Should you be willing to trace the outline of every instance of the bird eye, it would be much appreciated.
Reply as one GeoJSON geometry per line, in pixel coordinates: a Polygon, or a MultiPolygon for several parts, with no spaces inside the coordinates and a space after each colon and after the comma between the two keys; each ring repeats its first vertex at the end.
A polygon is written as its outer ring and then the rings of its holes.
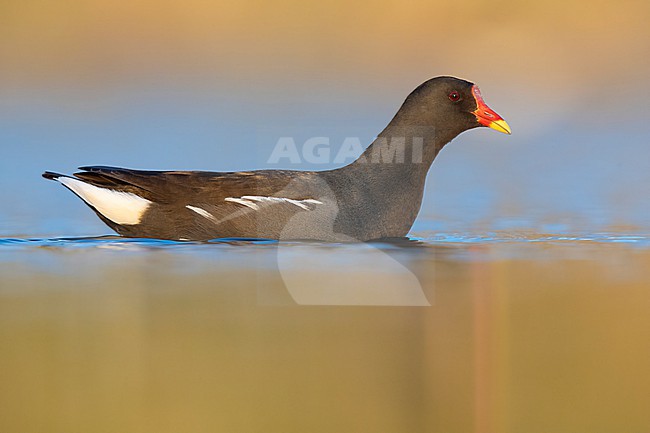
{"type": "Polygon", "coordinates": [[[456,91],[452,91],[448,96],[451,101],[453,102],[457,102],[461,99],[460,94],[456,91]]]}

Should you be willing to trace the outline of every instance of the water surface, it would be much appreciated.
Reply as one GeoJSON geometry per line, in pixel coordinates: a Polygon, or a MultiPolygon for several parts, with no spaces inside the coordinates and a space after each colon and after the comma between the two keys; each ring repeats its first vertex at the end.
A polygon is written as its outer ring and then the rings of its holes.
{"type": "Polygon", "coordinates": [[[646,405],[650,380],[648,373],[650,330],[650,235],[641,233],[537,233],[530,231],[430,232],[424,228],[407,240],[368,244],[332,244],[233,239],[201,243],[103,237],[81,238],[4,238],[0,240],[0,428],[8,432],[132,431],[137,432],[217,431],[408,432],[453,431],[545,432],[549,431],[644,432],[650,423],[646,405]]]}

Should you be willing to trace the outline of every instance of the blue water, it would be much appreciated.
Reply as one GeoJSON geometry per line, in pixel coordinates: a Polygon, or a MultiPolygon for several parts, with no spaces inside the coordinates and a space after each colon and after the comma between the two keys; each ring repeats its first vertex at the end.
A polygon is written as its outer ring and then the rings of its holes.
{"type": "MultiPolygon", "coordinates": [[[[90,252],[97,251],[114,251],[129,254],[143,254],[156,251],[202,257],[211,255],[222,260],[231,261],[234,251],[238,258],[244,257],[256,249],[260,252],[269,251],[267,247],[278,248],[306,248],[306,253],[327,248],[339,254],[345,254],[351,257],[363,255],[366,247],[387,251],[391,250],[412,256],[429,252],[448,246],[455,246],[460,248],[457,252],[465,253],[472,250],[473,246],[484,248],[464,257],[474,260],[494,259],[495,248],[503,256],[535,259],[544,250],[535,246],[572,246],[581,251],[586,258],[598,247],[617,244],[636,249],[650,249],[650,234],[625,233],[546,234],[527,232],[487,232],[480,233],[450,232],[424,233],[407,238],[377,241],[361,245],[353,244],[331,244],[314,241],[279,241],[268,239],[225,238],[201,242],[135,238],[125,238],[113,235],[86,237],[23,238],[15,237],[0,238],[0,261],[29,260],[30,256],[24,254],[33,251],[50,251],[51,253],[82,250],[90,252]]],[[[255,262],[248,263],[244,261],[243,266],[255,267],[255,262]]],[[[37,261],[32,264],[37,268],[37,261]]]]}
{"type": "MultiPolygon", "coordinates": [[[[290,242],[265,239],[229,238],[214,239],[206,242],[178,241],[138,238],[125,238],[107,235],[96,237],[27,238],[0,238],[0,248],[21,248],[44,247],[67,248],[95,248],[118,247],[125,249],[134,248],[163,249],[173,249],[177,250],[201,247],[209,248],[216,245],[273,245],[277,244],[288,245],[322,245],[317,242],[290,242]]],[[[578,235],[535,235],[528,233],[502,233],[489,232],[481,234],[449,233],[438,233],[429,237],[413,237],[400,241],[389,240],[371,243],[380,246],[389,246],[393,245],[402,247],[453,244],[527,243],[543,242],[554,243],[588,242],[596,244],[621,243],[629,244],[644,248],[650,248],[650,235],[597,233],[578,235]]],[[[345,245],[353,248],[354,244],[336,244],[341,246],[345,245]]]]}

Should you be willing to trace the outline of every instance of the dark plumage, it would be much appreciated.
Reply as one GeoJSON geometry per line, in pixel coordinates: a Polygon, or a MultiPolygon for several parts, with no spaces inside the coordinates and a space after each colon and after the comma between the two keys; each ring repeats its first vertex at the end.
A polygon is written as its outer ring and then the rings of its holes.
{"type": "Polygon", "coordinates": [[[282,239],[314,239],[334,241],[368,240],[391,237],[403,237],[408,233],[419,211],[427,173],[434,159],[443,146],[464,131],[480,126],[487,126],[509,134],[509,127],[499,116],[485,105],[476,86],[469,82],[451,77],[438,77],[423,83],[410,94],[389,124],[356,162],[334,170],[318,171],[265,170],[228,173],[188,171],[144,171],[101,166],[81,167],[81,171],[70,176],[49,172],[42,174],[45,178],[59,181],[85,201],[107,225],[122,236],[186,240],[203,240],[227,237],[240,237],[282,239]]]}

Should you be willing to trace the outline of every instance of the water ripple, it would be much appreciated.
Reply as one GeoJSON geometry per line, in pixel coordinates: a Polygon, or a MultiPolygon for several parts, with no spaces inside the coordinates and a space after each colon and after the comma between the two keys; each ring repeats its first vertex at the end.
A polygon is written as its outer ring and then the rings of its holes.
{"type": "Polygon", "coordinates": [[[99,237],[72,237],[50,238],[0,238],[0,247],[34,247],[57,248],[95,248],[118,249],[135,249],[142,248],[149,249],[194,247],[198,245],[220,244],[227,245],[256,244],[265,244],[274,243],[275,241],[263,239],[226,238],[216,239],[206,242],[178,241],[159,239],[137,238],[127,238],[116,236],[101,236],[99,237]]]}
{"type": "Polygon", "coordinates": [[[642,246],[650,246],[650,235],[630,234],[616,234],[602,233],[567,235],[568,234],[555,235],[528,233],[494,233],[476,234],[454,233],[439,233],[424,238],[420,238],[422,241],[430,243],[468,243],[472,244],[495,243],[579,243],[587,242],[598,243],[621,243],[634,244],[642,246]]]}
{"type": "MultiPolygon", "coordinates": [[[[572,235],[566,234],[556,235],[529,233],[513,233],[490,232],[486,233],[436,233],[407,238],[386,240],[378,242],[388,247],[421,247],[429,245],[456,244],[473,244],[514,243],[518,244],[533,243],[576,243],[629,244],[641,247],[650,247],[650,235],[638,234],[619,234],[599,233],[572,235]]],[[[226,245],[230,246],[247,245],[276,245],[278,241],[266,239],[232,238],[221,238],[203,242],[165,240],[161,239],[127,238],[110,235],[109,236],[91,237],[32,238],[14,237],[0,238],[0,248],[44,247],[49,248],[70,248],[147,249],[159,249],[182,248],[211,245],[226,245]]],[[[323,244],[318,242],[282,242],[282,244],[323,244]]]]}

